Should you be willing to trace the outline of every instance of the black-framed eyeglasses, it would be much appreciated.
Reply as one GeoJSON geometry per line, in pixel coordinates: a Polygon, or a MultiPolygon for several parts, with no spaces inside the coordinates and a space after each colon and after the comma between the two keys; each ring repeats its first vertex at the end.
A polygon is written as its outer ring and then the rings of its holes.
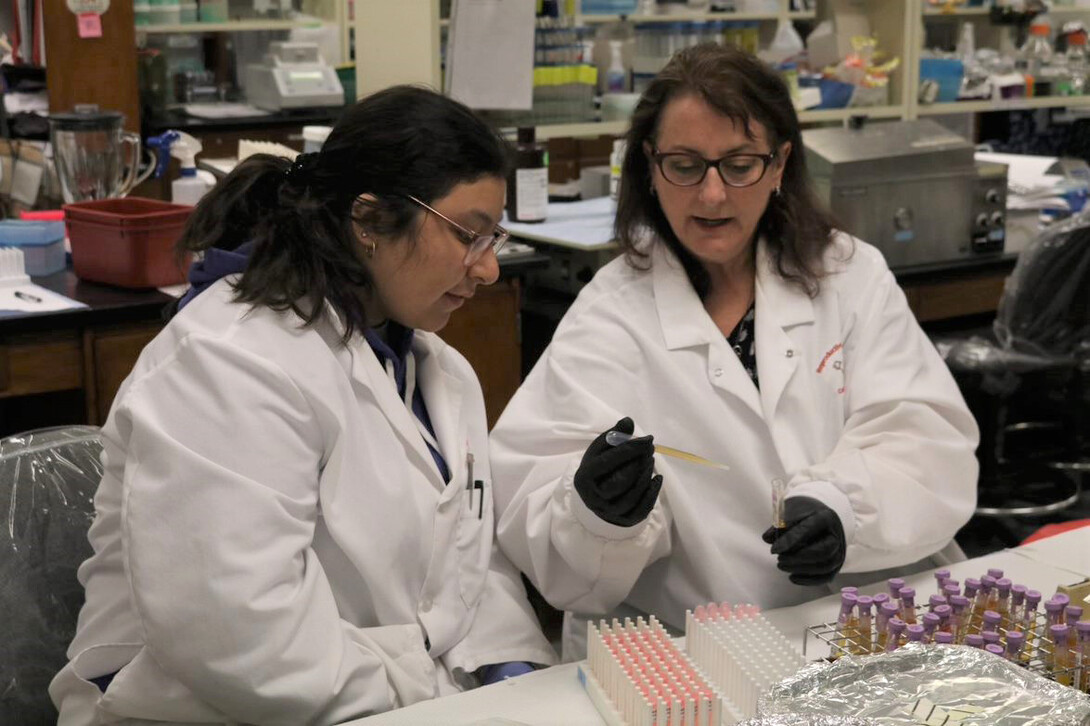
{"type": "Polygon", "coordinates": [[[498,224],[496,224],[492,233],[486,234],[473,231],[461,225],[414,196],[407,195],[408,199],[417,204],[446,222],[454,229],[460,240],[468,247],[464,262],[465,267],[471,266],[480,259],[489,248],[498,253],[509,238],[510,232],[498,224]]]}
{"type": "Polygon", "coordinates": [[[698,185],[703,181],[709,167],[715,166],[724,184],[733,187],[747,187],[758,183],[764,176],[768,167],[776,157],[776,150],[767,154],[733,153],[717,159],[706,159],[697,154],[682,152],[660,153],[656,151],[650,155],[666,180],[674,185],[685,187],[698,185]]]}

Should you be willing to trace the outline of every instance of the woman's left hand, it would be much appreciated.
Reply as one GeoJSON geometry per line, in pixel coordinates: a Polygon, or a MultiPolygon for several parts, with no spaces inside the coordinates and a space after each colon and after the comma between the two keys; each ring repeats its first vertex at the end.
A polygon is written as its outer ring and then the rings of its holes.
{"type": "Polygon", "coordinates": [[[787,528],[780,530],[769,528],[762,536],[764,541],[772,545],[771,552],[778,556],[778,568],[791,574],[788,579],[795,584],[808,586],[825,584],[833,579],[844,563],[846,552],[846,540],[843,527],[839,517],[833,510],[818,500],[810,497],[798,496],[787,498],[784,503],[784,520],[787,528]]]}

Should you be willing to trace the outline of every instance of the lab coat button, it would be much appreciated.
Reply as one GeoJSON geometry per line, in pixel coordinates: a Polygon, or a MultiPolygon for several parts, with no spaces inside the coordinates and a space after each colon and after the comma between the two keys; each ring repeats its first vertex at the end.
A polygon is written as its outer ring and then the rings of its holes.
{"type": "Polygon", "coordinates": [[[425,613],[430,611],[433,603],[430,599],[424,599],[421,603],[421,611],[425,613]]]}
{"type": "Polygon", "coordinates": [[[789,348],[786,352],[786,357],[791,359],[794,355],[794,350],[790,349],[789,348]]]}
{"type": "Polygon", "coordinates": [[[714,376],[717,377],[721,377],[723,373],[723,369],[721,368],[716,368],[714,371],[714,376]]]}

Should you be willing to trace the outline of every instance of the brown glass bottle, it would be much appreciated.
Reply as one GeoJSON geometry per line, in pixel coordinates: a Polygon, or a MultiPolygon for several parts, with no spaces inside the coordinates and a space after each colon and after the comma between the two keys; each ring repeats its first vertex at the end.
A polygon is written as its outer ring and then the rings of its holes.
{"type": "Polygon", "coordinates": [[[515,158],[515,167],[508,176],[506,209],[510,221],[535,223],[545,221],[548,201],[548,155],[545,145],[535,142],[535,129],[531,127],[519,127],[517,133],[517,142],[515,158]]]}

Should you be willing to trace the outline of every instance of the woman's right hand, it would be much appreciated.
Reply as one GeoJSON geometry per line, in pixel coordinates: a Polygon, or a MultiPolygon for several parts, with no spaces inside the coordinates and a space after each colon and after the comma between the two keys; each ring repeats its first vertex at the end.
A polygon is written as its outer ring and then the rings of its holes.
{"type": "Polygon", "coordinates": [[[586,506],[605,522],[624,527],[632,526],[644,520],[653,508],[662,484],[662,476],[654,474],[654,449],[652,436],[633,438],[614,447],[606,442],[606,436],[611,430],[630,434],[634,433],[634,422],[626,416],[609,430],[599,435],[588,447],[574,476],[574,486],[586,506]]]}

